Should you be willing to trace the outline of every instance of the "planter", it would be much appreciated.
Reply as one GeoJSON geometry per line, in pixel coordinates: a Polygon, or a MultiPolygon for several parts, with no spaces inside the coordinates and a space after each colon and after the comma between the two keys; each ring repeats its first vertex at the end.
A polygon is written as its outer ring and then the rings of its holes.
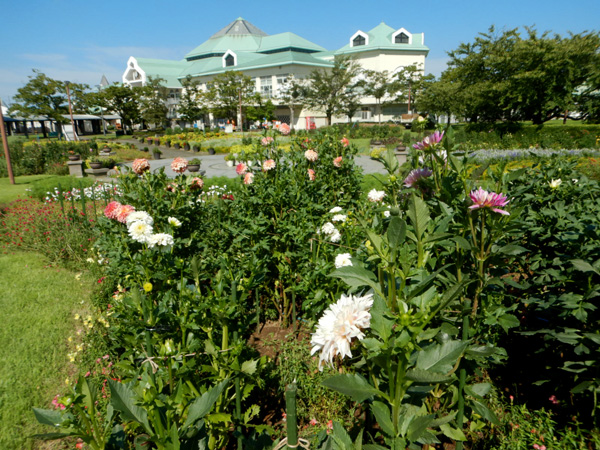
{"type": "Polygon", "coordinates": [[[139,138],[139,142],[142,143],[146,142],[145,141],[145,139],[143,138],[139,138]]]}
{"type": "Polygon", "coordinates": [[[161,145],[160,144],[160,140],[159,139],[155,139],[154,141],[154,145],[157,146],[161,145]]]}
{"type": "Polygon", "coordinates": [[[211,148],[208,149],[209,156],[210,155],[214,155],[215,153],[215,149],[211,147],[211,148]]]}
{"type": "Polygon", "coordinates": [[[187,170],[190,172],[198,172],[200,168],[200,165],[193,164],[191,164],[187,166],[187,170]]]}
{"type": "Polygon", "coordinates": [[[229,160],[227,161],[226,162],[227,166],[229,167],[233,167],[234,163],[234,161],[229,160]]]}
{"type": "Polygon", "coordinates": [[[180,145],[179,143],[175,143],[174,146],[175,149],[180,149],[180,145]]]}
{"type": "Polygon", "coordinates": [[[154,160],[158,160],[161,159],[161,153],[153,152],[153,158],[154,160]]]}
{"type": "Polygon", "coordinates": [[[190,146],[189,143],[185,143],[184,146],[184,150],[188,151],[190,150],[190,146]]]}
{"type": "Polygon", "coordinates": [[[71,161],[76,161],[80,160],[80,155],[69,155],[68,158],[71,161]]]}
{"type": "Polygon", "coordinates": [[[170,148],[171,147],[171,143],[170,141],[166,141],[165,144],[167,148],[170,148]]]}
{"type": "Polygon", "coordinates": [[[100,162],[90,162],[90,168],[93,169],[101,169],[102,167],[102,163],[100,162]]]}
{"type": "Polygon", "coordinates": [[[192,148],[195,153],[196,151],[196,153],[200,151],[200,147],[196,145],[195,144],[192,148]]]}

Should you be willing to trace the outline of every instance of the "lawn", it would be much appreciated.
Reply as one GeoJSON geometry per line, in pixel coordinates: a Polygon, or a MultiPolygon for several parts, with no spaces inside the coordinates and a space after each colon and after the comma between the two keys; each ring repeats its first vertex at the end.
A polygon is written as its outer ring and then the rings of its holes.
{"type": "Polygon", "coordinates": [[[15,177],[15,185],[11,184],[9,178],[0,178],[0,205],[8,203],[16,199],[20,196],[25,197],[29,196],[29,192],[32,188],[32,184],[38,180],[47,179],[54,177],[53,175],[32,175],[28,176],[23,176],[15,177]]]}
{"type": "Polygon", "coordinates": [[[51,407],[50,402],[56,394],[66,392],[65,380],[75,372],[75,367],[69,363],[67,355],[76,340],[74,313],[81,311],[89,282],[75,280],[76,274],[63,269],[49,268],[43,258],[33,253],[0,254],[0,290],[3,294],[0,301],[0,345],[4,350],[0,356],[0,449],[37,448],[36,443],[26,440],[30,435],[47,431],[47,427],[37,425],[31,407],[51,407]],[[69,344],[68,339],[71,335],[74,341],[69,344]]]}

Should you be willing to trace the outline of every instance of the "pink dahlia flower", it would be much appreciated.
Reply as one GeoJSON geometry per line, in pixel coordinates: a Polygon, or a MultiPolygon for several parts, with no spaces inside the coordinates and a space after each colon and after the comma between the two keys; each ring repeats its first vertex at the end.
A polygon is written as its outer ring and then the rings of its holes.
{"type": "Polygon", "coordinates": [[[273,143],[274,141],[273,137],[268,136],[261,139],[261,144],[266,147],[273,143]]]}
{"type": "Polygon", "coordinates": [[[310,181],[314,181],[316,177],[315,172],[313,169],[308,169],[308,176],[310,180],[310,181]]]}
{"type": "Polygon", "coordinates": [[[190,185],[190,189],[193,190],[200,190],[202,189],[204,185],[204,181],[200,178],[199,177],[195,177],[191,180],[190,185]]]}
{"type": "Polygon", "coordinates": [[[105,218],[106,217],[110,219],[116,219],[117,217],[117,210],[122,206],[120,202],[115,201],[111,201],[107,206],[104,211],[105,218]]]}
{"type": "Polygon", "coordinates": [[[282,135],[286,136],[289,135],[291,130],[289,125],[284,123],[279,126],[279,131],[282,135]]]}
{"type": "Polygon", "coordinates": [[[316,151],[312,150],[307,150],[304,154],[305,158],[309,161],[311,162],[315,162],[318,158],[318,154],[316,151]]]}
{"type": "Polygon", "coordinates": [[[254,179],[254,174],[250,172],[245,174],[243,182],[245,185],[249,185],[253,183],[254,179]]]}
{"type": "Polygon", "coordinates": [[[342,165],[342,160],[343,160],[342,156],[337,156],[333,161],[333,165],[338,168],[340,168],[342,165]]]}
{"type": "Polygon", "coordinates": [[[116,218],[119,222],[124,223],[126,223],[126,220],[129,215],[130,214],[135,211],[134,207],[130,205],[120,205],[115,212],[116,218]]]}
{"type": "Polygon", "coordinates": [[[488,192],[479,187],[478,191],[471,191],[470,197],[474,204],[468,208],[472,210],[484,208],[490,208],[494,212],[504,215],[508,215],[511,213],[499,208],[505,206],[510,202],[502,193],[498,194],[493,192],[488,192]]]}
{"type": "Polygon", "coordinates": [[[175,172],[180,174],[186,171],[188,165],[188,161],[184,158],[180,157],[177,157],[172,161],[171,165],[171,169],[175,172]]]}
{"type": "Polygon", "coordinates": [[[340,142],[341,142],[341,143],[344,147],[348,147],[349,145],[349,140],[345,137],[343,138],[342,138],[340,142]]]}
{"type": "Polygon", "coordinates": [[[415,143],[413,147],[418,150],[425,150],[437,144],[442,141],[445,132],[439,133],[441,132],[437,131],[435,133],[429,136],[424,138],[423,141],[415,143]]]}
{"type": "Polygon", "coordinates": [[[268,171],[275,168],[276,166],[276,164],[274,160],[273,159],[269,159],[263,162],[263,169],[264,171],[268,171]]]}
{"type": "Polygon", "coordinates": [[[404,186],[408,188],[415,186],[421,180],[425,178],[430,177],[433,173],[432,171],[426,168],[416,169],[412,170],[404,180],[404,186]]]}
{"type": "Polygon", "coordinates": [[[139,159],[135,159],[132,164],[132,169],[136,174],[141,175],[150,169],[150,165],[147,159],[141,158],[139,159]]]}
{"type": "Polygon", "coordinates": [[[248,166],[244,163],[239,163],[236,167],[236,173],[239,175],[244,175],[248,170],[248,166]]]}

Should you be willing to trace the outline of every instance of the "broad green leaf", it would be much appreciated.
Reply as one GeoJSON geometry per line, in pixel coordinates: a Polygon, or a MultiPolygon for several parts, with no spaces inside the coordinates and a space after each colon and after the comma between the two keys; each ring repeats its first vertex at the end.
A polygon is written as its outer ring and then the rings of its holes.
{"type": "Polygon", "coordinates": [[[440,428],[444,435],[450,438],[451,439],[458,441],[466,441],[466,437],[462,431],[458,429],[451,427],[448,423],[440,425],[440,428]]]}
{"type": "Polygon", "coordinates": [[[251,375],[255,373],[257,368],[258,360],[248,360],[243,363],[241,367],[241,371],[246,374],[251,375]]]}
{"type": "Polygon", "coordinates": [[[121,412],[123,419],[140,423],[144,428],[147,433],[151,434],[152,430],[149,423],[146,410],[134,404],[135,395],[132,389],[128,386],[122,383],[109,379],[108,381],[111,392],[111,403],[115,409],[121,412]]]}
{"type": "Polygon", "coordinates": [[[425,432],[434,419],[433,415],[428,415],[426,416],[421,416],[415,417],[408,427],[407,433],[407,437],[409,441],[417,441],[425,432]]]}
{"type": "Polygon", "coordinates": [[[488,394],[491,389],[491,384],[489,383],[479,383],[471,385],[465,387],[466,393],[474,397],[486,397],[484,396],[488,394]]]}
{"type": "Polygon", "coordinates": [[[322,383],[322,385],[331,389],[349,396],[355,401],[360,403],[375,395],[380,395],[381,392],[369,384],[365,378],[358,374],[343,374],[341,375],[336,375],[326,379],[322,383]]]}
{"type": "Polygon", "coordinates": [[[577,260],[571,260],[573,267],[577,270],[584,272],[589,272],[591,271],[597,274],[600,274],[597,269],[587,262],[579,259],[575,259],[577,260]]]}
{"type": "Polygon", "coordinates": [[[525,252],[528,252],[529,250],[523,247],[513,244],[508,244],[498,249],[497,248],[497,252],[502,254],[514,256],[514,255],[518,255],[525,252]]]}
{"type": "Polygon", "coordinates": [[[472,400],[470,403],[473,410],[482,417],[488,421],[496,425],[500,425],[499,421],[495,415],[487,406],[480,402],[476,400],[472,400]]]}
{"type": "Polygon", "coordinates": [[[188,416],[184,425],[183,428],[186,429],[198,420],[204,417],[211,409],[229,382],[229,378],[225,380],[210,389],[201,396],[192,402],[188,411],[188,416]]]}
{"type": "Polygon", "coordinates": [[[333,429],[334,449],[347,450],[353,450],[353,443],[350,437],[347,432],[339,422],[335,421],[333,423],[333,429]]]}
{"type": "Polygon", "coordinates": [[[447,340],[441,344],[434,344],[419,352],[417,359],[416,368],[442,373],[447,373],[451,371],[458,358],[462,355],[468,344],[467,342],[455,340],[447,340]]]}
{"type": "Polygon", "coordinates": [[[376,277],[373,273],[361,267],[353,266],[346,266],[337,269],[328,276],[342,279],[347,284],[352,287],[360,287],[369,286],[379,293],[380,287],[376,277]]]}
{"type": "Polygon", "coordinates": [[[572,388],[570,392],[574,394],[576,394],[580,393],[584,391],[590,386],[593,384],[591,381],[585,381],[580,383],[573,388],[572,388]]]}
{"type": "Polygon", "coordinates": [[[406,234],[406,225],[405,221],[394,215],[390,221],[387,231],[387,236],[389,245],[392,249],[396,249],[405,242],[406,234]]]}
{"type": "Polygon", "coordinates": [[[495,347],[487,346],[469,346],[471,347],[467,348],[466,353],[471,356],[478,357],[487,357],[492,355],[496,353],[497,349],[495,347]]]}
{"type": "Polygon", "coordinates": [[[213,423],[229,423],[232,421],[231,416],[231,414],[221,413],[215,413],[205,416],[205,420],[208,422],[213,423]]]}
{"type": "Polygon", "coordinates": [[[470,251],[472,246],[470,242],[468,241],[463,237],[459,236],[456,236],[451,239],[456,242],[461,249],[466,251],[470,251]]]}
{"type": "Polygon", "coordinates": [[[173,423],[170,429],[169,436],[169,440],[166,444],[165,446],[165,450],[180,450],[180,444],[178,432],[178,428],[176,423],[173,423]]]}
{"type": "Polygon", "coordinates": [[[45,425],[49,425],[55,427],[59,427],[63,420],[63,416],[59,411],[42,409],[36,408],[34,406],[33,411],[35,416],[38,422],[45,425]]]}
{"type": "Polygon", "coordinates": [[[387,435],[391,437],[395,437],[396,433],[395,433],[389,409],[387,405],[382,402],[378,401],[374,401],[371,406],[371,409],[375,417],[377,422],[381,428],[387,435]]]}
{"type": "Polygon", "coordinates": [[[421,240],[427,228],[430,219],[429,210],[425,202],[419,197],[413,194],[407,213],[407,215],[414,229],[414,231],[417,241],[421,240]]]}
{"type": "Polygon", "coordinates": [[[499,325],[506,331],[507,331],[511,328],[515,328],[520,326],[520,322],[519,322],[518,318],[511,314],[506,313],[508,314],[504,314],[497,319],[499,325]]]}
{"type": "Polygon", "coordinates": [[[451,377],[438,373],[416,368],[412,368],[407,371],[406,376],[407,379],[418,383],[423,383],[434,384],[441,383],[449,381],[451,377]]]}

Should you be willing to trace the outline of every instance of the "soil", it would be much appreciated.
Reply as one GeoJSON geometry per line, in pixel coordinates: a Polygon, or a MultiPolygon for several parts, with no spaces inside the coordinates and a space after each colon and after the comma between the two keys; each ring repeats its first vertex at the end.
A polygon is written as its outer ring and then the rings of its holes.
{"type": "Polygon", "coordinates": [[[261,356],[267,356],[275,361],[280,353],[281,343],[291,339],[303,340],[308,339],[309,333],[305,330],[300,328],[294,332],[293,326],[283,327],[281,322],[275,321],[269,321],[261,325],[260,329],[252,334],[248,342],[249,345],[257,350],[261,356]]]}

